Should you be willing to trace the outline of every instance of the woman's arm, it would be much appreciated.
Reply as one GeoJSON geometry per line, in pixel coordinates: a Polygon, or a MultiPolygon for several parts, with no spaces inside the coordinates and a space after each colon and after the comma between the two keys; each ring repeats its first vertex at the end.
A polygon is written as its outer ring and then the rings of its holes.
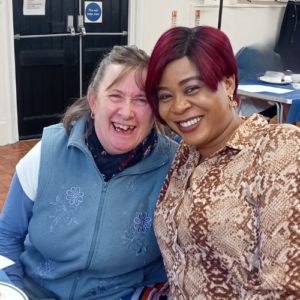
{"type": "Polygon", "coordinates": [[[299,300],[300,264],[300,159],[300,130],[294,126],[282,125],[280,126],[275,125],[269,132],[267,144],[261,146],[264,150],[260,164],[257,188],[259,206],[260,242],[260,275],[273,290],[283,291],[292,295],[296,295],[299,300]]]}
{"type": "Polygon", "coordinates": [[[28,231],[28,225],[32,214],[32,210],[37,190],[41,151],[41,142],[34,146],[18,164],[16,167],[16,172],[13,178],[11,185],[4,207],[0,216],[0,254],[10,259],[16,263],[4,270],[12,282],[18,287],[22,289],[23,285],[22,281],[23,273],[23,269],[19,259],[24,249],[24,241],[28,231]]]}
{"type": "Polygon", "coordinates": [[[11,185],[4,207],[0,216],[0,254],[10,259],[16,263],[4,270],[12,282],[18,287],[22,289],[23,287],[22,279],[23,275],[23,270],[19,258],[24,248],[24,241],[27,234],[28,223],[29,223],[32,213],[33,201],[27,196],[22,187],[17,174],[15,174],[12,181],[11,185]]]}

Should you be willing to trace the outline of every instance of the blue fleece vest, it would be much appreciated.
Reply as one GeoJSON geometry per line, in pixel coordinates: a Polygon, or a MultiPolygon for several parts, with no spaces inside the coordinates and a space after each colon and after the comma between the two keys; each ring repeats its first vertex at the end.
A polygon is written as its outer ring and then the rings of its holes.
{"type": "Polygon", "coordinates": [[[45,128],[42,139],[41,160],[37,194],[28,231],[30,240],[21,256],[25,271],[35,282],[56,294],[59,299],[119,299],[127,295],[140,286],[167,280],[153,228],[154,209],[165,178],[177,149],[177,144],[160,135],[157,146],[148,157],[132,167],[126,169],[109,181],[105,183],[85,143],[84,136],[85,116],[75,123],[69,138],[61,124],[45,128]]]}

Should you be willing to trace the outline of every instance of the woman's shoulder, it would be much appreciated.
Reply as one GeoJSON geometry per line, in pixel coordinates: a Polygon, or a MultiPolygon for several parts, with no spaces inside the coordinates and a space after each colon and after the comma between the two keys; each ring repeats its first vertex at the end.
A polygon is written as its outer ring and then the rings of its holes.
{"type": "Polygon", "coordinates": [[[261,144],[264,142],[273,141],[273,142],[278,141],[300,140],[300,128],[294,125],[288,124],[270,124],[266,121],[264,117],[258,114],[254,114],[249,117],[240,117],[243,121],[243,125],[241,127],[240,131],[243,131],[243,135],[249,135],[246,137],[250,140],[258,142],[261,144]]]}
{"type": "Polygon", "coordinates": [[[300,147],[300,128],[294,125],[288,124],[267,124],[262,130],[262,132],[263,136],[271,142],[280,141],[282,141],[286,143],[292,142],[296,142],[300,147]]]}
{"type": "Polygon", "coordinates": [[[37,143],[19,162],[16,167],[16,172],[18,176],[21,185],[27,196],[32,200],[36,199],[36,195],[38,186],[38,181],[41,162],[42,145],[44,145],[47,140],[52,139],[57,140],[58,135],[66,135],[63,125],[60,123],[47,127],[45,127],[43,133],[42,140],[37,143]]]}
{"type": "Polygon", "coordinates": [[[294,166],[295,170],[299,170],[300,164],[300,129],[294,125],[286,124],[267,124],[261,131],[261,137],[258,141],[257,148],[260,148],[260,150],[263,166],[265,164],[275,171],[281,173],[279,172],[284,172],[285,169],[294,166]]]}
{"type": "Polygon", "coordinates": [[[21,185],[24,191],[29,198],[33,201],[35,200],[38,184],[38,180],[40,164],[41,150],[41,141],[39,141],[19,162],[16,167],[16,172],[18,176],[21,185]]]}
{"type": "Polygon", "coordinates": [[[67,136],[66,130],[65,129],[63,125],[63,123],[57,123],[59,124],[55,124],[44,128],[43,131],[43,139],[45,135],[58,134],[58,133],[63,135],[66,136],[67,136]]]}
{"type": "Polygon", "coordinates": [[[165,154],[168,156],[173,158],[175,155],[179,145],[178,144],[178,143],[166,136],[160,133],[158,135],[158,153],[165,154]]]}

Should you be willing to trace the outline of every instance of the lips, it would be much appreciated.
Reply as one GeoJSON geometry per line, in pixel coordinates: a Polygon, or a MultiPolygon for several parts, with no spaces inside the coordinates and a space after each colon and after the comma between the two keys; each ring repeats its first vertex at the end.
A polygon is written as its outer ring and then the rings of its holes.
{"type": "Polygon", "coordinates": [[[193,117],[187,120],[176,122],[175,122],[179,129],[183,132],[188,132],[194,130],[200,123],[204,116],[196,116],[198,117],[193,117]]]}
{"type": "Polygon", "coordinates": [[[125,133],[129,134],[133,132],[136,127],[132,125],[129,125],[117,123],[112,122],[114,123],[112,123],[115,130],[116,131],[121,133],[125,133]]]}

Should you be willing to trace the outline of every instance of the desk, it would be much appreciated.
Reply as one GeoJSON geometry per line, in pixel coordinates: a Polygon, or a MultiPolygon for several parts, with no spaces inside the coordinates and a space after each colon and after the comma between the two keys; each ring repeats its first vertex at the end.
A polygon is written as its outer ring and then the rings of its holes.
{"type": "Polygon", "coordinates": [[[241,98],[242,101],[243,98],[253,98],[274,103],[277,107],[277,120],[280,125],[283,121],[283,104],[291,104],[291,106],[287,121],[290,123],[295,122],[300,120],[300,111],[299,114],[292,113],[293,110],[297,110],[300,108],[298,107],[300,100],[300,90],[294,90],[292,84],[284,85],[279,85],[264,83],[257,81],[252,81],[254,82],[241,83],[240,86],[245,85],[260,85],[285,89],[289,89],[294,91],[283,94],[278,94],[267,92],[256,93],[243,91],[238,89],[238,94],[241,98]]]}

